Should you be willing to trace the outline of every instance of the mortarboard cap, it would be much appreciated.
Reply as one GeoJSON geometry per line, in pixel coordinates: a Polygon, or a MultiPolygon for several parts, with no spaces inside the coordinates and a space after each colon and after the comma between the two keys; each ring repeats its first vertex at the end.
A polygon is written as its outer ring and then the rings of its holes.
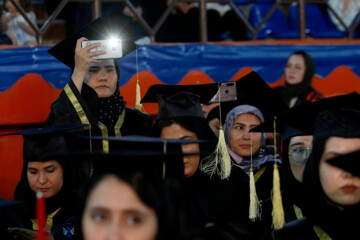
{"type": "Polygon", "coordinates": [[[209,103],[209,102],[218,91],[218,85],[213,83],[209,84],[205,84],[187,85],[173,85],[157,84],[150,86],[144,97],[142,98],[141,103],[158,103],[158,96],[170,96],[182,92],[187,92],[199,96],[199,102],[205,104],[209,103]]]}
{"type": "Polygon", "coordinates": [[[360,177],[360,151],[356,151],[351,153],[335,157],[337,158],[328,159],[328,163],[344,170],[347,172],[348,172],[357,177],[360,177]]]}
{"type": "Polygon", "coordinates": [[[92,178],[101,175],[114,173],[116,175],[130,174],[132,172],[139,172],[152,177],[150,178],[161,180],[165,178],[179,179],[183,179],[184,177],[183,158],[181,154],[181,149],[180,145],[177,157],[172,150],[172,155],[163,154],[159,152],[149,150],[147,144],[140,147],[137,145],[137,151],[134,151],[135,148],[125,150],[125,149],[108,153],[100,152],[92,152],[94,153],[83,152],[60,154],[56,156],[56,160],[62,160],[70,162],[75,162],[81,160],[91,160],[92,166],[92,178]]]}
{"type": "MultiPolygon", "coordinates": [[[[209,126],[205,119],[203,111],[200,104],[200,97],[192,92],[175,92],[171,94],[157,95],[158,102],[159,106],[158,114],[156,119],[156,123],[153,131],[156,136],[160,136],[161,130],[163,126],[163,123],[165,123],[169,120],[174,121],[179,124],[191,131],[197,134],[197,138],[204,140],[214,140],[216,139],[215,135],[209,126]]],[[[200,145],[205,149],[209,149],[213,148],[212,143],[205,143],[200,145]]],[[[201,155],[205,154],[202,151],[201,155]]]]}
{"type": "MultiPolygon", "coordinates": [[[[118,155],[119,159],[117,160],[124,160],[129,159],[129,161],[139,161],[138,165],[144,161],[145,161],[144,165],[151,165],[153,161],[158,161],[158,159],[162,159],[161,165],[164,165],[160,168],[165,172],[165,177],[180,179],[184,178],[184,174],[183,155],[181,146],[182,144],[197,143],[202,143],[207,141],[199,140],[169,139],[151,137],[137,136],[126,136],[122,137],[92,137],[91,141],[109,141],[112,146],[110,154],[118,155]],[[140,160],[133,160],[138,159],[140,160]]],[[[105,163],[99,159],[98,163],[93,160],[94,171],[98,168],[107,168],[101,165],[105,163]]],[[[120,169],[123,161],[116,163],[120,169]]],[[[198,155],[201,153],[188,153],[191,155],[198,155]]]]}
{"type": "Polygon", "coordinates": [[[189,92],[180,92],[170,95],[158,95],[159,110],[157,117],[157,121],[166,119],[170,119],[182,117],[191,117],[204,118],[204,114],[201,107],[200,102],[200,98],[199,96],[189,92]]]}
{"type": "Polygon", "coordinates": [[[87,129],[91,125],[77,124],[71,124],[67,125],[57,125],[49,126],[41,128],[34,128],[26,130],[15,132],[0,135],[1,136],[15,135],[32,136],[40,136],[53,135],[62,134],[68,132],[75,132],[81,130],[87,129]]]}
{"type": "Polygon", "coordinates": [[[288,108],[283,101],[256,72],[250,72],[250,73],[236,81],[236,86],[237,100],[224,102],[220,98],[221,110],[221,117],[222,121],[225,121],[227,113],[233,108],[240,105],[250,105],[254,106],[260,110],[263,115],[265,120],[273,120],[273,117],[288,108]]]}
{"type": "MultiPolygon", "coordinates": [[[[330,110],[339,108],[348,109],[360,109],[360,97],[356,92],[348,94],[322,99],[316,102],[304,102],[303,104],[295,106],[292,108],[282,112],[277,115],[277,125],[276,127],[278,132],[284,133],[287,128],[289,127],[297,129],[303,133],[303,135],[313,135],[314,131],[314,126],[315,120],[319,113],[326,110],[330,110]]],[[[266,122],[251,130],[258,132],[273,132],[273,122],[264,120],[266,122]]]]}
{"type": "Polygon", "coordinates": [[[88,128],[88,125],[76,124],[70,125],[57,125],[40,128],[31,129],[22,131],[5,134],[0,136],[17,135],[23,135],[24,140],[23,153],[23,157],[24,161],[45,161],[49,159],[54,155],[63,154],[69,152],[69,145],[71,145],[68,141],[75,143],[74,136],[84,130],[88,128]],[[66,134],[69,134],[66,138],[66,134]]]}
{"type": "Polygon", "coordinates": [[[246,104],[255,106],[261,111],[265,119],[272,119],[274,115],[278,114],[288,108],[281,98],[280,98],[256,72],[252,72],[234,82],[230,82],[194,85],[152,85],[148,90],[141,102],[158,102],[157,96],[169,96],[181,92],[190,92],[199,96],[199,102],[206,104],[210,102],[221,102],[221,119],[224,121],[228,112],[233,108],[239,105],[246,104]],[[234,96],[234,88],[235,90],[236,96],[234,96]]]}
{"type": "Polygon", "coordinates": [[[360,151],[356,151],[345,155],[341,155],[331,159],[327,161],[329,163],[346,171],[357,177],[360,177],[360,151]]]}
{"type": "Polygon", "coordinates": [[[79,38],[84,37],[90,40],[104,40],[108,39],[113,36],[120,38],[122,42],[122,57],[124,57],[136,49],[138,46],[134,43],[126,38],[122,38],[123,35],[117,25],[110,25],[103,17],[99,17],[78,31],[76,33],[60,42],[47,51],[52,55],[72,69],[74,69],[75,64],[74,59],[76,43],[79,38]]]}

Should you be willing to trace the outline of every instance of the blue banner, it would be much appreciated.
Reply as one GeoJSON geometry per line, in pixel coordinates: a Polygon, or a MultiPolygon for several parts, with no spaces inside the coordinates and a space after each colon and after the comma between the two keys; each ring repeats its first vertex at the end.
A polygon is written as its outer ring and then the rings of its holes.
{"type": "MultiPolygon", "coordinates": [[[[281,45],[277,44],[261,45],[226,45],[204,44],[180,44],[176,45],[152,45],[140,46],[138,50],[138,71],[150,71],[161,81],[166,84],[178,84],[189,71],[194,70],[202,71],[216,82],[230,80],[237,72],[245,67],[249,67],[256,71],[269,83],[277,81],[283,74],[283,70],[286,60],[291,53],[298,50],[305,50],[313,56],[316,67],[316,74],[322,78],[326,76],[339,66],[347,66],[360,77],[360,44],[322,45],[281,45]]],[[[50,47],[26,47],[0,50],[0,73],[2,77],[0,91],[4,91],[10,88],[21,77],[29,73],[37,73],[58,89],[62,89],[68,81],[71,75],[71,70],[47,52],[50,47]]],[[[136,53],[134,52],[119,61],[121,71],[120,86],[124,85],[137,72],[136,59],[136,53]]]]}

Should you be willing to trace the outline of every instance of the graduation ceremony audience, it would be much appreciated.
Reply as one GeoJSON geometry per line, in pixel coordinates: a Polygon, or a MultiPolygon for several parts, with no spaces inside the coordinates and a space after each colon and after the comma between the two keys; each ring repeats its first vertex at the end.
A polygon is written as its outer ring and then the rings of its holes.
{"type": "MultiPolygon", "coordinates": [[[[196,156],[184,156],[184,168],[185,180],[182,184],[186,211],[190,211],[190,215],[198,216],[195,223],[199,228],[187,227],[188,221],[179,223],[184,226],[184,235],[186,238],[225,239],[265,239],[268,234],[260,222],[253,222],[248,219],[249,193],[249,185],[247,175],[239,169],[234,169],[228,179],[224,181],[216,174],[211,176],[201,171],[199,166],[206,156],[208,156],[215,148],[216,138],[206,121],[200,104],[200,100],[198,96],[190,92],[179,92],[179,93],[163,95],[158,93],[159,109],[155,125],[155,134],[160,137],[170,139],[205,140],[214,142],[209,144],[202,143],[194,144],[182,144],[183,153],[199,152],[200,154],[196,156]]],[[[148,92],[153,91],[149,88],[148,92]]]]}
{"type": "MultiPolygon", "coordinates": [[[[104,51],[96,49],[102,44],[95,43],[82,47],[85,41],[96,39],[114,25],[109,25],[105,19],[98,18],[51,48],[48,52],[72,69],[71,78],[53,104],[44,127],[9,134],[23,136],[23,164],[20,179],[14,192],[15,205],[0,200],[0,239],[79,240],[107,239],[160,240],[164,239],[189,240],[237,239],[242,240],[307,239],[358,239],[357,220],[360,213],[360,179],[359,168],[360,134],[360,96],[356,93],[323,99],[323,95],[310,86],[316,68],[312,57],[304,51],[296,51],[290,55],[285,66],[285,85],[272,90],[256,71],[248,73],[232,84],[234,99],[224,99],[218,94],[223,90],[221,83],[189,85],[170,85],[162,84],[150,86],[141,103],[158,103],[158,111],[155,117],[136,109],[128,107],[120,94],[119,85],[120,69],[117,58],[101,59],[104,51]],[[269,143],[266,133],[273,133],[273,144],[269,143]],[[280,138],[281,148],[275,142],[280,138]]],[[[193,22],[200,12],[194,3],[178,2],[170,19],[178,24],[193,22]]],[[[136,49],[137,45],[132,40],[123,42],[123,57],[136,49]]],[[[147,18],[157,19],[141,7],[149,2],[138,0],[137,12],[147,18]]],[[[195,37],[181,34],[184,41],[196,41],[195,37]]],[[[159,8],[172,3],[157,1],[159,8]]],[[[124,13],[131,17],[131,13],[125,9],[124,13]]]]}
{"type": "Polygon", "coordinates": [[[336,101],[329,101],[323,100],[302,110],[316,109],[314,115],[310,116],[310,120],[302,124],[306,132],[312,132],[314,136],[313,143],[313,148],[305,168],[303,179],[303,212],[305,217],[287,224],[282,230],[275,231],[274,239],[351,239],[357,236],[356,228],[357,220],[353,221],[359,213],[359,191],[360,177],[352,171],[358,171],[358,166],[356,166],[353,160],[360,148],[359,141],[359,114],[358,107],[353,103],[359,101],[359,96],[356,94],[353,95],[334,97],[336,101]],[[353,170],[343,170],[342,165],[334,165],[333,161],[341,162],[343,164],[352,166],[353,170]]]}

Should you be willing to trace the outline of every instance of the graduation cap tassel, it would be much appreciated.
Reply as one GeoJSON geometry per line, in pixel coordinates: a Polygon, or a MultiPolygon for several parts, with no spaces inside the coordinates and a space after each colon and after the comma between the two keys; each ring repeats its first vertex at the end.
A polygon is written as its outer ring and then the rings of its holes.
{"type": "Polygon", "coordinates": [[[280,229],[284,226],[285,222],[284,212],[280,187],[280,177],[276,160],[276,116],[273,123],[274,125],[274,147],[275,147],[274,151],[275,159],[273,177],[273,183],[272,200],[273,208],[272,212],[273,222],[274,229],[280,229]]]}
{"type": "Polygon", "coordinates": [[[225,179],[229,177],[231,172],[231,159],[226,146],[224,132],[222,127],[221,125],[219,132],[219,141],[217,145],[216,151],[217,153],[217,157],[221,162],[221,168],[220,175],[222,179],[225,179]]]}
{"type": "Polygon", "coordinates": [[[215,150],[212,154],[202,160],[200,167],[201,171],[210,175],[210,177],[214,174],[216,173],[221,179],[225,179],[229,177],[231,172],[231,159],[226,147],[224,132],[222,128],[222,126],[220,126],[219,135],[219,139],[215,150]]]}
{"type": "MultiPolygon", "coordinates": [[[[251,159],[250,178],[250,199],[249,214],[249,218],[253,221],[255,221],[256,218],[259,217],[260,213],[260,209],[261,207],[260,202],[258,199],[256,191],[254,175],[252,165],[252,144],[251,145],[251,159]]],[[[250,132],[250,134],[250,139],[252,136],[250,132]]],[[[252,143],[252,140],[250,142],[252,143]]]]}
{"type": "MultiPolygon", "coordinates": [[[[200,170],[210,175],[211,176],[216,172],[218,176],[222,179],[225,179],[229,177],[231,173],[231,158],[229,154],[226,146],[225,137],[223,129],[221,122],[221,105],[220,103],[219,105],[220,126],[218,142],[215,150],[212,154],[205,158],[203,160],[200,166],[200,170]]],[[[219,92],[219,104],[220,102],[221,100],[220,91],[219,92]]],[[[220,84],[219,82],[219,86],[220,88],[220,84]]]]}
{"type": "Polygon", "coordinates": [[[137,72],[136,89],[136,96],[135,109],[140,110],[138,111],[143,111],[144,109],[141,103],[140,104],[141,98],[141,94],[139,82],[138,69],[138,59],[137,48],[136,50],[136,62],[137,72]]]}

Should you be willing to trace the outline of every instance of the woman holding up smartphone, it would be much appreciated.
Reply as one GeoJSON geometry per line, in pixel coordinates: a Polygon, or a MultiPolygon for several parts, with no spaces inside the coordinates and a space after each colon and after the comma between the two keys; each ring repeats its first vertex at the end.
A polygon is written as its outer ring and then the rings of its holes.
{"type": "MultiPolygon", "coordinates": [[[[94,59],[93,57],[107,53],[103,50],[91,50],[97,48],[102,44],[98,43],[92,44],[82,48],[82,42],[89,40],[95,40],[104,37],[110,29],[107,23],[102,18],[98,18],[82,29],[72,37],[66,39],[49,50],[49,53],[57,58],[73,70],[70,80],[62,92],[60,96],[52,105],[51,112],[47,120],[47,125],[56,125],[80,123],[85,124],[90,124],[92,129],[92,135],[105,137],[110,136],[139,135],[149,135],[152,124],[152,120],[150,116],[137,110],[126,107],[126,103],[120,95],[119,85],[120,69],[116,59],[94,59]]],[[[137,46],[132,43],[124,41],[122,44],[123,57],[134,50],[137,46]]],[[[111,147],[108,141],[104,140],[99,148],[105,152],[109,152],[111,147]]]]}

